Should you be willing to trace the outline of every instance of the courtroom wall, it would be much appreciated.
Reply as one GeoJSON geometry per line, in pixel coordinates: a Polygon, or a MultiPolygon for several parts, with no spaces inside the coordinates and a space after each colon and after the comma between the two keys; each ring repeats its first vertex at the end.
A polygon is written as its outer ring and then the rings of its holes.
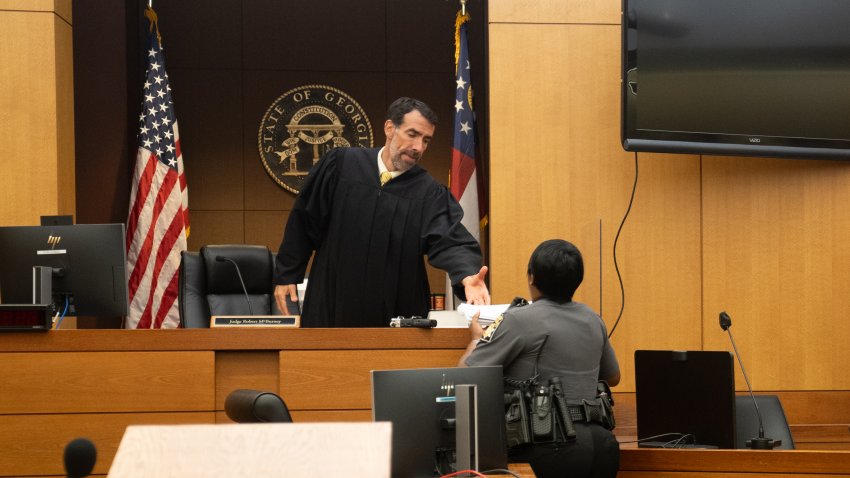
{"type": "MultiPolygon", "coordinates": [[[[497,302],[528,294],[525,274],[528,255],[540,241],[555,237],[570,239],[584,252],[586,277],[578,298],[600,311],[610,331],[620,312],[621,292],[615,269],[613,247],[620,224],[627,210],[637,167],[639,172],[633,206],[618,240],[616,255],[625,293],[625,307],[612,339],[623,369],[622,391],[633,391],[633,354],[635,349],[731,350],[729,339],[718,326],[718,312],[725,310],[732,316],[736,341],[756,390],[849,390],[850,381],[842,366],[850,360],[850,336],[845,325],[850,294],[850,164],[844,162],[632,153],[622,151],[619,136],[620,0],[491,0],[489,6],[489,72],[491,164],[491,241],[492,291],[497,302]]],[[[738,389],[746,387],[739,371],[738,389]]]]}
{"type": "MultiPolygon", "coordinates": [[[[387,0],[329,1],[289,0],[285,1],[257,0],[165,1],[155,2],[177,117],[188,185],[191,223],[189,248],[194,251],[206,244],[241,243],[266,245],[276,251],[295,195],[276,184],[265,170],[258,149],[258,134],[263,116],[277,98],[293,88],[313,84],[332,86],[354,97],[370,118],[376,147],[384,145],[383,124],[387,104],[399,96],[419,97],[435,109],[442,121],[421,164],[438,180],[447,183],[450,163],[455,90],[454,73],[454,21],[459,2],[440,0],[401,2],[387,0]]],[[[141,99],[144,34],[143,1],[109,2],[78,0],[73,4],[80,23],[76,32],[78,159],[85,174],[78,177],[79,222],[125,221],[141,99]]],[[[486,0],[469,1],[471,61],[477,62],[473,81],[485,85],[486,0]]],[[[486,95],[481,94],[476,105],[486,129],[486,95]]],[[[437,291],[442,287],[444,275],[431,273],[437,291]]]]}
{"type": "Polygon", "coordinates": [[[74,183],[75,177],[74,146],[72,28],[71,1],[67,0],[48,2],[33,0],[7,0],[0,3],[0,163],[3,173],[0,177],[0,225],[37,225],[41,215],[73,214],[75,206],[74,183]]]}

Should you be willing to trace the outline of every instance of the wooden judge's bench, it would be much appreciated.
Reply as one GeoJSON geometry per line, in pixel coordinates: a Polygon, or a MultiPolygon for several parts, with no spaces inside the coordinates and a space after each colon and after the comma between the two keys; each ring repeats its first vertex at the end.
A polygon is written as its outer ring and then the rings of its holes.
{"type": "MultiPolygon", "coordinates": [[[[370,369],[454,367],[469,341],[467,329],[381,329],[224,329],[150,330],[71,330],[46,332],[4,333],[0,337],[0,476],[64,476],[62,457],[64,447],[72,438],[87,437],[95,443],[99,456],[93,473],[106,475],[126,427],[133,424],[205,424],[229,422],[223,410],[225,397],[234,389],[247,388],[276,391],[285,399],[295,422],[328,421],[371,421],[370,369]]],[[[806,450],[763,452],[728,450],[637,450],[624,443],[620,477],[757,477],[761,476],[806,478],[817,474],[850,477],[850,450],[806,450]]],[[[634,394],[617,395],[618,435],[634,433],[634,394]]],[[[783,400],[789,415],[804,413],[792,408],[810,401],[783,400]]],[[[846,446],[843,435],[836,439],[846,446]]]]}

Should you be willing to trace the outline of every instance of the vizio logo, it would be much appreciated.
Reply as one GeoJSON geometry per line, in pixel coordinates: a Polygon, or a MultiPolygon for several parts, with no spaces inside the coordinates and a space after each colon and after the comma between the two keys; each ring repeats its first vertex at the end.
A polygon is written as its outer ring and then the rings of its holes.
{"type": "Polygon", "coordinates": [[[759,138],[751,137],[750,139],[749,137],[749,142],[752,143],[760,143],[761,141],[761,139],[759,138]]]}

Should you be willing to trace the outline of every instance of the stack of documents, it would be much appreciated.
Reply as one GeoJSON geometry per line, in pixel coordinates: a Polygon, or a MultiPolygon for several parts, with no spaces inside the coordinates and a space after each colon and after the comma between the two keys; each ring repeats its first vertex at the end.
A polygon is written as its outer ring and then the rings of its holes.
{"type": "Polygon", "coordinates": [[[482,327],[488,326],[496,320],[511,304],[476,305],[472,305],[467,303],[462,303],[457,310],[465,315],[468,320],[471,321],[476,312],[480,312],[479,323],[482,327]]]}

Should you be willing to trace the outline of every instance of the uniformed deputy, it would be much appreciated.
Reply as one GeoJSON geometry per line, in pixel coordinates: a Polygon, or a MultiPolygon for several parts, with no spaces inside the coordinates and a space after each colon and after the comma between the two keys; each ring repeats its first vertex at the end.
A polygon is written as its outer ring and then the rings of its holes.
{"type": "MultiPolygon", "coordinates": [[[[540,244],[531,255],[528,267],[529,292],[533,303],[522,307],[512,307],[484,331],[475,318],[471,324],[472,339],[459,365],[464,366],[503,365],[505,377],[521,380],[533,377],[536,361],[541,383],[547,383],[551,377],[560,377],[568,404],[581,404],[582,399],[593,402],[597,397],[597,382],[603,379],[613,386],[620,381],[618,361],[608,339],[605,325],[601,318],[586,305],[571,300],[583,277],[583,262],[579,250],[571,243],[561,240],[549,240],[540,244]]],[[[576,439],[558,444],[537,444],[511,448],[509,461],[529,463],[538,477],[615,477],[619,467],[619,445],[612,433],[596,419],[579,414],[573,421],[577,434],[576,439]]]]}

